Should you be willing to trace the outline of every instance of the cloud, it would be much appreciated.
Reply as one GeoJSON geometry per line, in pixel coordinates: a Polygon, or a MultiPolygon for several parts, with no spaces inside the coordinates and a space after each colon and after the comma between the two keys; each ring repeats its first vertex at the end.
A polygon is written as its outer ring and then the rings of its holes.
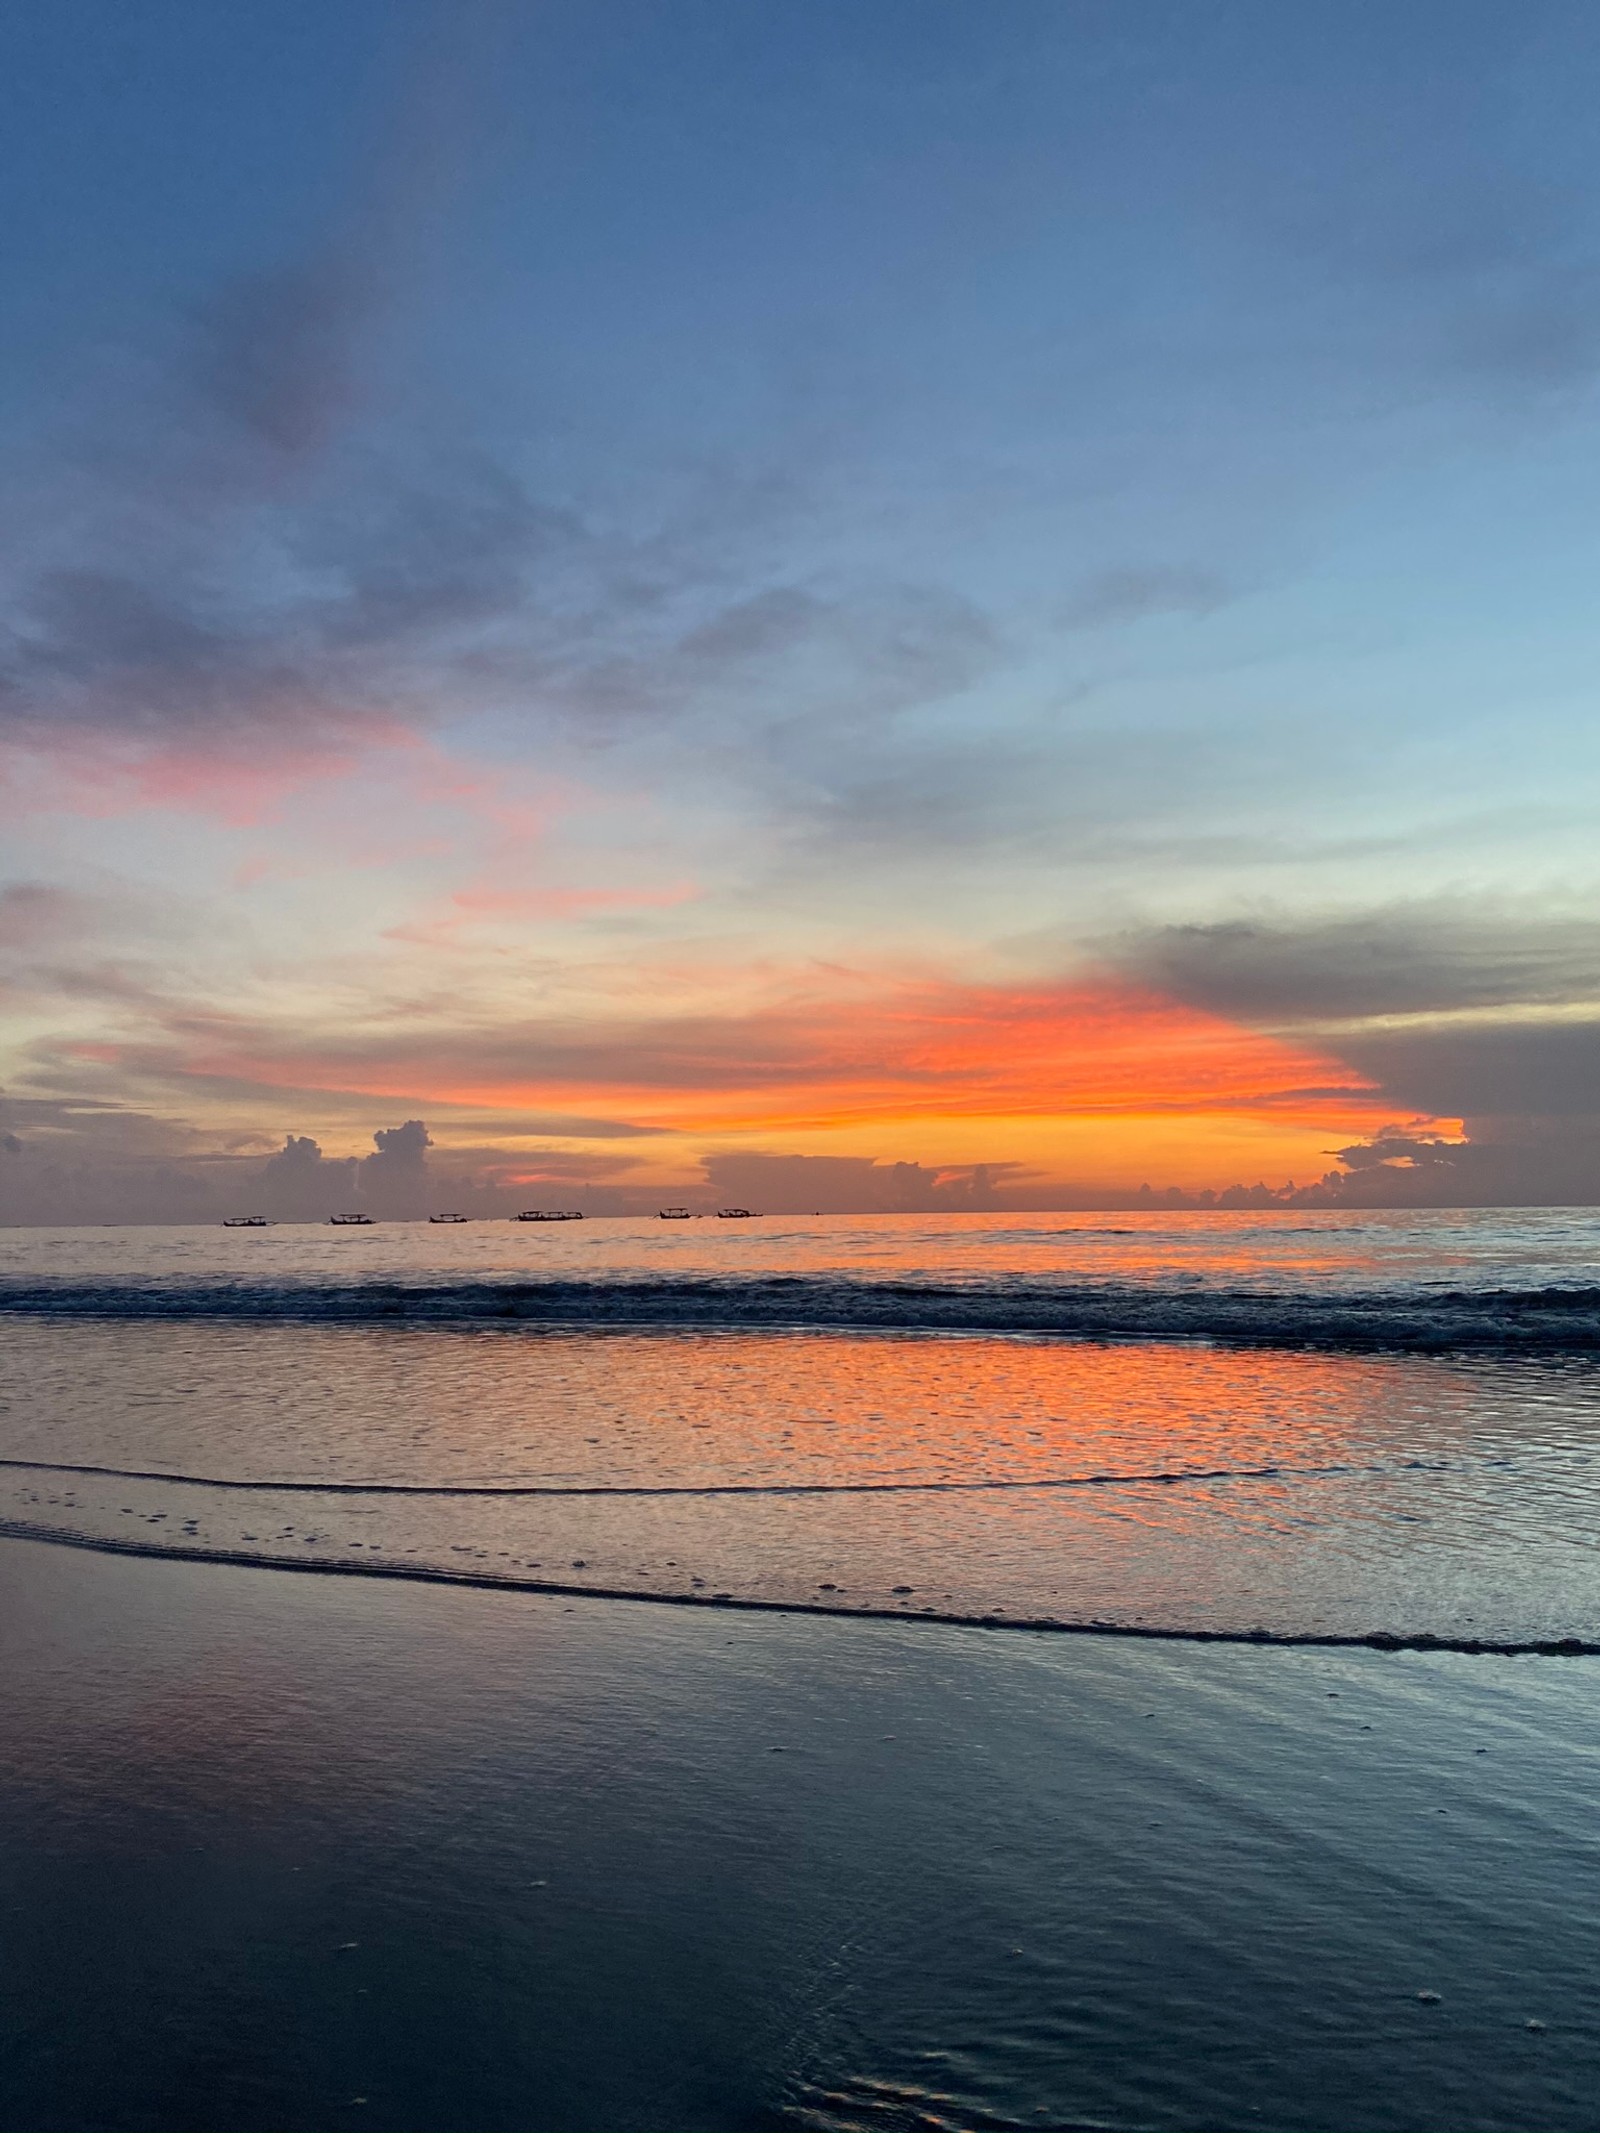
{"type": "Polygon", "coordinates": [[[112,1103],[0,1093],[0,1113],[8,1155],[0,1170],[0,1223],[190,1222],[211,1219],[216,1207],[211,1183],[197,1157],[227,1162],[215,1139],[168,1119],[112,1103]]]}
{"type": "Polygon", "coordinates": [[[1585,918],[1539,918],[1438,903],[1395,907],[1295,926],[1251,921],[1160,929],[1113,945],[1119,967],[1197,1008],[1317,1042],[1414,1116],[1455,1119],[1500,1116],[1571,1118],[1600,1109],[1600,926],[1585,918]]]}
{"type": "Polygon", "coordinates": [[[554,541],[583,538],[557,514],[543,512],[501,470],[463,453],[424,469],[360,465],[335,501],[315,497],[256,509],[252,498],[222,500],[130,569],[113,510],[104,529],[79,529],[73,561],[46,560],[14,586],[0,625],[0,732],[37,746],[95,735],[114,746],[162,744],[269,754],[286,740],[327,742],[393,731],[398,721],[432,723],[448,704],[447,678],[463,685],[471,671],[473,629],[521,611],[530,570],[554,541]]]}
{"type": "Polygon", "coordinates": [[[779,584],[740,594],[704,612],[704,588],[691,585],[676,599],[627,618],[619,612],[593,643],[551,644],[537,673],[541,688],[572,717],[607,729],[683,720],[720,743],[749,751],[757,777],[764,754],[788,769],[828,760],[845,731],[871,727],[917,706],[940,703],[971,688],[999,665],[1004,651],[992,622],[971,600],[943,586],[864,578],[849,586],[779,584]]]}
{"type": "MultiPolygon", "coordinates": [[[[609,1106],[633,1127],[711,1132],[920,1115],[954,1118],[1198,1110],[1211,1113],[1311,1106],[1352,1123],[1369,1114],[1365,1086],[1315,1050],[1259,1035],[1118,981],[1057,981],[1010,987],[840,969],[747,975],[744,1004],[713,1013],[662,1004],[650,1013],[597,1002],[592,1012],[462,1015],[449,999],[315,1032],[261,1016],[174,1013],[118,1059],[123,1074],[137,1067],[172,1092],[212,1085],[259,1102],[271,1091],[324,1091],[472,1111],[591,1114],[609,1106]]],[[[741,983],[736,972],[720,974],[723,993],[741,983]]]]}
{"type": "Polygon", "coordinates": [[[702,1159],[706,1182],[719,1205],[744,1205],[759,1213],[866,1213],[975,1211],[1003,1204],[996,1192],[1018,1166],[1007,1164],[926,1167],[919,1162],[884,1162],[869,1158],[726,1151],[709,1153],[702,1159]]]}
{"type": "Polygon", "coordinates": [[[1315,1024],[1388,1015],[1600,1001],[1600,925],[1585,919],[1530,917],[1439,902],[1396,906],[1293,924],[1248,920],[1167,927],[1107,943],[1107,954],[1116,966],[1170,995],[1204,1009],[1269,1024],[1315,1024]]]}
{"type": "Polygon", "coordinates": [[[238,278],[225,285],[197,314],[194,374],[203,396],[246,432],[281,453],[298,457],[323,447],[358,398],[356,334],[373,313],[374,280],[348,260],[328,254],[238,278]]]}
{"type": "Polygon", "coordinates": [[[430,1182],[427,1154],[433,1143],[421,1120],[411,1120],[398,1127],[379,1130],[374,1136],[374,1152],[360,1164],[360,1188],[363,1201],[374,1209],[392,1215],[415,1215],[425,1212],[429,1204],[430,1182]]]}
{"type": "Polygon", "coordinates": [[[1600,928],[1592,920],[1436,901],[1296,924],[1244,921],[1160,929],[1113,944],[1119,967],[1203,1010],[1316,1043],[1370,1083],[1384,1100],[1422,1123],[1412,1128],[1392,1127],[1336,1150],[1342,1168],[1310,1191],[1322,1204],[1475,1205],[1583,1204],[1600,1196],[1600,928]],[[1426,1122],[1452,1121],[1444,1133],[1426,1122]]]}
{"type": "Polygon", "coordinates": [[[312,782],[346,774],[362,754],[468,719],[490,717],[515,749],[543,755],[645,746],[692,778],[741,786],[784,815],[824,812],[842,760],[866,735],[972,690],[1012,654],[984,610],[952,588],[865,571],[832,581],[792,565],[793,496],[724,495],[711,471],[672,500],[544,499],[504,460],[429,429],[370,437],[335,420],[355,400],[361,295],[334,266],[316,263],[231,284],[194,326],[188,399],[114,411],[117,436],[146,435],[141,452],[72,445],[29,500],[30,539],[0,561],[0,737],[16,792],[92,813],[145,805],[184,806],[244,822],[312,782]],[[266,452],[240,454],[237,431],[266,452]]]}
{"type": "Polygon", "coordinates": [[[439,1150],[419,1119],[376,1131],[367,1155],[328,1155],[313,1136],[289,1132],[276,1152],[263,1157],[257,1136],[221,1134],[91,1098],[0,1095],[0,1224],[212,1223],[231,1215],[261,1213],[273,1220],[320,1222],[339,1212],[368,1212],[378,1220],[417,1219],[432,1211],[456,1210],[493,1218],[527,1205],[531,1186],[560,1183],[566,1200],[600,1214],[658,1204],[649,1187],[618,1188],[632,1166],[628,1158],[555,1150],[512,1150],[491,1142],[439,1150]]]}
{"type": "Polygon", "coordinates": [[[1064,605],[1061,616],[1064,626],[1076,630],[1126,625],[1162,615],[1206,616],[1236,596],[1228,581],[1213,571],[1191,566],[1129,565],[1105,569],[1084,580],[1064,605]]]}
{"type": "Polygon", "coordinates": [[[56,885],[19,880],[0,887],[0,953],[32,953],[80,936],[93,909],[88,899],[56,885]]]}
{"type": "Polygon", "coordinates": [[[1553,1120],[1600,1112],[1600,1007],[1580,1019],[1547,1021],[1523,1017],[1502,1022],[1447,1023],[1431,1028],[1359,1031],[1335,1039],[1339,1054],[1381,1086],[1397,1105],[1430,1117],[1542,1116],[1553,1120]]]}
{"type": "Polygon", "coordinates": [[[1421,1130],[1392,1129],[1335,1151],[1343,1170],[1326,1175],[1320,1184],[1290,1196],[1296,1204],[1356,1207],[1493,1207],[1594,1206],[1600,1203],[1600,1109],[1560,1119],[1538,1116],[1468,1120],[1464,1134],[1454,1138],[1421,1130]]]}
{"type": "Polygon", "coordinates": [[[319,1219],[338,1212],[370,1212],[386,1218],[416,1218],[429,1211],[435,1186],[427,1158],[433,1142],[423,1122],[411,1120],[398,1127],[378,1130],[373,1137],[373,1153],[363,1157],[329,1158],[311,1136],[287,1134],[283,1147],[266,1162],[254,1179],[263,1211],[280,1219],[319,1219]]]}
{"type": "Polygon", "coordinates": [[[350,1208],[356,1197],[358,1165],[356,1158],[328,1159],[312,1136],[287,1135],[282,1149],[264,1164],[254,1182],[261,1206],[242,1211],[263,1211],[278,1219],[318,1219],[350,1208]]]}

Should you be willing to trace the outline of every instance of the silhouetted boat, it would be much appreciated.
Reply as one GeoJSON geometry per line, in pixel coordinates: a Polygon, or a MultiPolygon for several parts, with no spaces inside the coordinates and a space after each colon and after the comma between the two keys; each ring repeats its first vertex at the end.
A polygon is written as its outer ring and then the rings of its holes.
{"type": "Polygon", "coordinates": [[[271,1226],[267,1217],[257,1215],[224,1218],[222,1226],[232,1228],[263,1228],[271,1226]]]}
{"type": "Polygon", "coordinates": [[[429,1216],[428,1221],[433,1224],[458,1225],[467,1223],[474,1218],[458,1213],[437,1213],[429,1216]]]}
{"type": "Polygon", "coordinates": [[[691,1210],[684,1207],[669,1207],[659,1210],[659,1219],[666,1220],[688,1220],[692,1218],[691,1210]]]}
{"type": "Polygon", "coordinates": [[[529,1210],[519,1213],[510,1219],[520,1222],[562,1222],[584,1219],[582,1212],[574,1210],[529,1210]]]}
{"type": "Polygon", "coordinates": [[[741,1207],[726,1207],[717,1210],[717,1219],[755,1219],[754,1211],[741,1207]]]}
{"type": "Polygon", "coordinates": [[[328,1218],[331,1226],[372,1226],[373,1218],[364,1214],[335,1214],[328,1218]]]}

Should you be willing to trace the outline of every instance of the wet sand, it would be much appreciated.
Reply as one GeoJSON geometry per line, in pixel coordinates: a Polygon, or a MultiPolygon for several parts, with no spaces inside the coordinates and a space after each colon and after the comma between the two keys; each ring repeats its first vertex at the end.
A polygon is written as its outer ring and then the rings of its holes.
{"type": "Polygon", "coordinates": [[[1033,1639],[941,1625],[732,1614],[114,1558],[14,1540],[0,1544],[0,1922],[0,2125],[10,2133],[381,2128],[387,2133],[704,2133],[778,2127],[1587,2128],[1600,2087],[1597,1662],[1033,1639]]]}

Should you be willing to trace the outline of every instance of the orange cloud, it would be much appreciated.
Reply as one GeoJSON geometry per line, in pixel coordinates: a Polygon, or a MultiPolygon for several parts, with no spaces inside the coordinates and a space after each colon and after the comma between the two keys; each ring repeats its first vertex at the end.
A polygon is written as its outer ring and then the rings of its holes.
{"type": "Polygon", "coordinates": [[[1136,1176],[1151,1166],[1184,1181],[1249,1164],[1314,1172],[1331,1136],[1368,1133],[1394,1114],[1367,1080],[1337,1061],[1113,979],[1015,988],[923,981],[873,986],[862,974],[840,974],[838,983],[754,1012],[572,1022],[492,1021],[464,1029],[373,1027],[319,1046],[274,1042],[261,1031],[230,1030],[222,1048],[188,1060],[188,1072],[501,1115],[569,1111],[610,1116],[703,1144],[720,1140],[892,1152],[911,1144],[934,1160],[1006,1160],[1136,1176]]]}

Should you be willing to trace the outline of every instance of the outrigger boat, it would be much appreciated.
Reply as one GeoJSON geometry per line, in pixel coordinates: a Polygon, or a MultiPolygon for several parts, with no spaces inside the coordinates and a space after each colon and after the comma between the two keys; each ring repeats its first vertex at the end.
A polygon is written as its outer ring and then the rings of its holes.
{"type": "Polygon", "coordinates": [[[465,1224],[474,1219],[466,1215],[458,1213],[447,1212],[430,1215],[428,1219],[431,1224],[458,1225],[465,1224]]]}
{"type": "Polygon", "coordinates": [[[268,1218],[258,1215],[224,1218],[222,1226],[230,1228],[263,1228],[271,1226],[268,1218]]]}
{"type": "Polygon", "coordinates": [[[333,1214],[328,1218],[330,1226],[372,1226],[373,1219],[370,1215],[358,1214],[333,1214]]]}
{"type": "Polygon", "coordinates": [[[716,1210],[718,1219],[751,1219],[755,1218],[753,1210],[742,1207],[727,1207],[716,1210]]]}
{"type": "Polygon", "coordinates": [[[562,1222],[585,1219],[582,1212],[575,1210],[528,1210],[515,1215],[511,1219],[518,1222],[562,1222]]]}
{"type": "Polygon", "coordinates": [[[685,1207],[667,1207],[658,1211],[659,1219],[672,1221],[693,1219],[691,1210],[685,1207]]]}

